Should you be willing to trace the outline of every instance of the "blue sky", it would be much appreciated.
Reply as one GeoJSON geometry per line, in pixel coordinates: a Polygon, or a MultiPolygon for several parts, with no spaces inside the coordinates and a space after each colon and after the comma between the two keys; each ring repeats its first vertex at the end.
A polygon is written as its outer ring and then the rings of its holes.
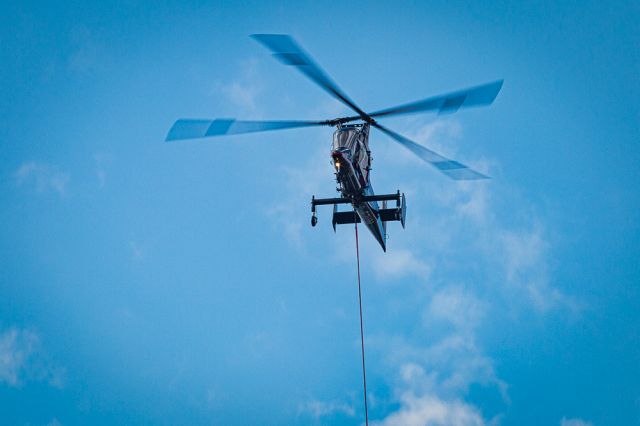
{"type": "Polygon", "coordinates": [[[354,236],[352,227],[331,230],[329,208],[319,210],[319,226],[309,227],[309,197],[334,195],[329,155],[331,129],[305,129],[167,144],[162,141],[176,118],[321,119],[338,117],[349,112],[294,70],[282,66],[247,35],[254,33],[291,33],[364,110],[373,110],[503,78],[505,85],[493,106],[443,116],[421,115],[385,120],[392,129],[492,176],[491,181],[454,182],[436,173],[381,134],[372,133],[374,187],[380,192],[402,190],[408,197],[407,230],[391,223],[386,255],[368,234],[361,238],[370,417],[375,425],[555,425],[568,426],[640,424],[640,271],[639,264],[640,8],[636,2],[451,2],[354,3],[287,2],[127,2],[5,3],[1,6],[0,135],[0,416],[3,424],[57,425],[92,424],[363,424],[354,236]]]}

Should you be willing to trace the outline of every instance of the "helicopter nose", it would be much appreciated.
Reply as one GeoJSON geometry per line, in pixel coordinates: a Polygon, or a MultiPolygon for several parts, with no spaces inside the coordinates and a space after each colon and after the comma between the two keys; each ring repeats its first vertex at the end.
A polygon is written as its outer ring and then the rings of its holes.
{"type": "Polygon", "coordinates": [[[340,172],[340,169],[342,164],[344,160],[343,154],[339,151],[335,150],[337,151],[333,151],[331,155],[333,160],[334,165],[336,169],[336,171],[340,172]]]}

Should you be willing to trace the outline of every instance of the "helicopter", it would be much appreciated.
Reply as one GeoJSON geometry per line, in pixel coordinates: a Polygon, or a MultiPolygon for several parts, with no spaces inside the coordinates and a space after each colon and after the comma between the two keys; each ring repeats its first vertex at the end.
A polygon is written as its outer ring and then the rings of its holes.
{"type": "Polygon", "coordinates": [[[269,49],[274,57],[285,65],[294,67],[332,96],[353,110],[356,115],[319,121],[303,120],[247,121],[231,119],[179,119],[173,125],[165,139],[169,141],[316,126],[335,126],[331,151],[331,162],[334,168],[340,197],[319,199],[313,196],[311,202],[311,226],[317,226],[316,206],[333,205],[332,225],[335,233],[337,224],[364,223],[386,253],[386,222],[399,221],[404,229],[406,217],[406,197],[398,191],[394,194],[375,194],[370,179],[372,158],[369,146],[369,133],[371,128],[377,129],[450,178],[457,180],[489,179],[485,175],[461,163],[438,154],[380,124],[377,119],[385,117],[431,111],[439,113],[452,113],[464,108],[490,105],[497,96],[503,84],[503,79],[454,92],[368,113],[363,110],[342,91],[302,47],[290,35],[274,34],[255,34],[250,36],[269,49]],[[339,204],[351,204],[352,211],[338,211],[339,204]],[[387,208],[387,201],[395,201],[395,207],[387,208]]]}

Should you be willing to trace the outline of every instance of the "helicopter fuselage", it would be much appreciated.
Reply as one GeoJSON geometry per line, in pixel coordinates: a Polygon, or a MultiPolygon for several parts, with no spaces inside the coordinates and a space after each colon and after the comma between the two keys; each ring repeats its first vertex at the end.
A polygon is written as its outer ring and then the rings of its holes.
{"type": "Polygon", "coordinates": [[[376,200],[366,200],[367,196],[372,198],[375,194],[370,181],[371,155],[368,144],[369,132],[369,123],[360,124],[341,126],[334,132],[331,156],[338,185],[337,189],[341,194],[343,198],[350,200],[355,212],[359,217],[360,221],[364,223],[382,247],[386,252],[386,226],[379,213],[381,208],[376,200]]]}

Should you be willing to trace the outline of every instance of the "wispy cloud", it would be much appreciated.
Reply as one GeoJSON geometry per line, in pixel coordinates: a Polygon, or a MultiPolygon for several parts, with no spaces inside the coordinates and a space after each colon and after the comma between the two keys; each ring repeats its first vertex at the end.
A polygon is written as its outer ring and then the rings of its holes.
{"type": "Polygon", "coordinates": [[[572,418],[568,419],[564,417],[563,417],[560,422],[560,426],[593,426],[593,423],[583,420],[579,418],[572,418]]]}
{"type": "MultiPolygon", "coordinates": [[[[364,265],[372,270],[379,284],[396,283],[402,278],[415,277],[406,306],[419,310],[413,313],[423,320],[412,330],[381,331],[367,339],[367,345],[387,360],[392,393],[388,405],[399,404],[399,408],[386,416],[378,425],[412,424],[429,425],[482,425],[497,422],[498,418],[486,420],[480,409],[464,401],[472,385],[498,393],[505,404],[509,404],[508,385],[497,374],[494,361],[483,349],[479,339],[488,315],[511,310],[528,315],[543,315],[553,310],[577,311],[582,305],[553,285],[550,259],[553,248],[544,220],[524,198],[512,199],[514,190],[502,181],[466,182],[450,181],[436,174],[425,180],[424,164],[391,142],[376,147],[374,167],[383,161],[394,172],[375,175],[376,188],[397,187],[408,189],[411,211],[421,211],[415,216],[408,216],[407,232],[396,228],[391,232],[398,232],[385,254],[373,243],[363,238],[361,249],[368,260],[364,265]],[[431,343],[425,344],[425,334],[431,343]]],[[[413,120],[401,133],[456,160],[456,139],[462,135],[462,126],[455,119],[447,118],[424,124],[413,120]]],[[[327,169],[319,158],[324,152],[318,154],[313,166],[305,165],[299,169],[289,169],[290,192],[308,197],[327,186],[327,169]]],[[[304,236],[302,225],[289,228],[292,245],[302,248],[304,236]]],[[[335,245],[339,258],[351,259],[353,247],[343,242],[335,245]]],[[[469,164],[489,174],[496,162],[480,159],[469,164]]]]}
{"type": "MultiPolygon", "coordinates": [[[[481,277],[493,293],[501,293],[506,297],[513,297],[513,291],[519,291],[525,300],[539,312],[544,314],[556,309],[563,309],[573,314],[577,313],[584,307],[583,303],[554,286],[550,259],[553,248],[545,222],[527,200],[514,194],[515,190],[503,181],[457,182],[439,179],[423,181],[416,198],[429,199],[430,208],[423,215],[423,220],[430,224],[431,233],[423,237],[414,231],[411,243],[412,250],[421,261],[445,272],[442,265],[453,259],[452,266],[473,262],[476,266],[474,272],[477,278],[481,277]],[[503,272],[501,276],[495,272],[503,272]]],[[[455,158],[455,139],[462,134],[461,126],[450,118],[443,122],[437,121],[420,126],[415,120],[408,127],[406,133],[414,136],[416,140],[455,158]]],[[[481,171],[491,174],[490,166],[495,167],[495,161],[481,160],[475,163],[481,171]]],[[[417,187],[410,183],[408,187],[417,187]]]]}
{"type": "Polygon", "coordinates": [[[13,328],[4,332],[0,337],[0,380],[11,386],[17,386],[21,380],[21,376],[29,358],[33,353],[36,347],[39,343],[39,339],[33,332],[20,330],[13,328]]]}
{"type": "Polygon", "coordinates": [[[355,414],[354,406],[337,400],[331,401],[323,401],[315,399],[311,399],[299,405],[298,410],[298,415],[309,415],[317,421],[325,417],[341,414],[352,418],[355,414]]]}
{"type": "MultiPolygon", "coordinates": [[[[398,177],[405,182],[401,187],[415,188],[414,198],[418,203],[422,199],[429,200],[419,216],[407,225],[413,230],[400,238],[410,249],[411,257],[422,264],[431,266],[431,272],[422,279],[423,285],[416,285],[411,300],[422,300],[423,329],[376,336],[367,341],[388,358],[388,367],[397,369],[392,382],[392,400],[401,406],[386,416],[379,425],[405,424],[434,425],[446,424],[481,425],[499,421],[498,417],[488,420],[483,417],[480,409],[464,401],[471,385],[497,390],[505,404],[509,403],[508,384],[499,377],[492,358],[483,351],[479,336],[486,325],[485,317],[503,311],[511,311],[521,315],[544,315],[554,310],[576,314],[585,305],[554,285],[551,258],[554,247],[547,224],[526,199],[514,197],[515,190],[502,181],[476,182],[453,182],[437,178],[417,181],[411,174],[418,175],[420,163],[398,157],[393,160],[404,163],[398,177]],[[432,344],[425,345],[424,340],[412,337],[417,332],[421,337],[426,333],[432,344]]],[[[412,122],[404,132],[413,139],[455,159],[455,140],[463,130],[449,119],[442,123],[435,122],[416,128],[417,122],[412,122]]],[[[489,172],[495,165],[493,161],[481,160],[472,162],[480,171],[489,172]]],[[[562,426],[587,426],[581,419],[563,419],[562,426]]],[[[396,276],[378,275],[379,280],[395,280],[396,276]]],[[[390,246],[388,255],[399,248],[390,246]]]]}
{"type": "Polygon", "coordinates": [[[472,330],[480,324],[488,307],[487,304],[458,286],[449,286],[436,291],[431,297],[425,312],[425,322],[428,327],[431,322],[435,320],[448,322],[453,325],[459,330],[472,330]]]}
{"type": "Polygon", "coordinates": [[[13,327],[0,332],[0,382],[12,387],[22,386],[29,381],[43,381],[54,387],[62,387],[64,382],[64,370],[53,365],[43,351],[39,335],[31,330],[13,327]]]}
{"type": "Polygon", "coordinates": [[[523,290],[532,304],[539,312],[544,313],[556,308],[566,308],[573,314],[578,313],[585,305],[575,298],[567,295],[551,285],[549,281],[548,258],[549,243],[545,238],[540,224],[534,224],[531,229],[509,230],[503,230],[497,234],[504,254],[504,264],[505,277],[507,284],[515,286],[519,289],[523,290]]]}
{"type": "Polygon", "coordinates": [[[481,410],[463,400],[473,384],[496,389],[505,402],[509,401],[506,383],[497,377],[492,359],[485,354],[476,342],[476,325],[482,321],[486,307],[479,299],[459,287],[449,286],[436,291],[424,309],[421,335],[433,328],[443,329],[437,324],[443,322],[450,325],[452,329],[439,338],[436,333],[429,334],[432,344],[424,344],[424,338],[414,342],[407,336],[396,335],[375,337],[369,340],[370,346],[375,350],[386,354],[388,365],[393,369],[398,366],[392,381],[392,399],[401,405],[376,424],[380,426],[401,425],[479,425],[491,424],[482,415],[481,410]]]}
{"type": "Polygon", "coordinates": [[[465,396],[472,384],[476,384],[488,387],[495,387],[505,401],[508,401],[507,385],[497,377],[492,359],[486,355],[476,343],[476,335],[454,331],[438,339],[434,338],[434,344],[426,345],[411,341],[407,338],[400,336],[376,336],[368,340],[373,350],[386,352],[387,363],[393,372],[395,368],[395,388],[398,392],[409,390],[417,394],[431,394],[449,398],[465,396]]]}
{"type": "Polygon", "coordinates": [[[493,360],[487,356],[477,342],[479,330],[490,306],[461,285],[449,284],[430,289],[420,286],[414,298],[427,300],[422,309],[423,322],[410,333],[373,336],[368,342],[370,348],[385,357],[391,379],[392,400],[400,406],[376,424],[380,426],[397,425],[483,425],[493,423],[484,418],[480,409],[464,401],[472,384],[498,392],[506,404],[509,400],[507,384],[497,376],[493,360]],[[428,293],[425,298],[420,292],[428,293]],[[414,335],[421,336],[415,340],[414,335]]]}
{"type": "Polygon", "coordinates": [[[405,276],[414,275],[424,280],[428,279],[431,269],[424,261],[419,259],[413,251],[401,248],[390,250],[386,253],[381,253],[379,249],[375,246],[373,254],[374,258],[371,263],[374,271],[379,279],[386,282],[392,280],[405,276]]]}
{"type": "MultiPolygon", "coordinates": [[[[287,241],[299,252],[305,252],[304,227],[310,226],[308,222],[303,223],[291,221],[289,216],[290,212],[299,210],[303,206],[310,206],[311,196],[326,193],[327,185],[331,185],[330,169],[328,165],[328,154],[326,150],[317,150],[310,156],[308,160],[302,163],[302,167],[292,167],[288,166],[281,169],[285,176],[286,196],[281,197],[278,201],[266,210],[267,215],[279,229],[282,229],[287,241]]],[[[309,209],[309,218],[311,213],[309,209]]]]}
{"type": "Polygon", "coordinates": [[[400,398],[400,408],[381,421],[372,423],[372,425],[383,426],[481,426],[487,424],[479,411],[475,407],[460,400],[454,400],[446,401],[431,395],[427,395],[417,396],[411,392],[405,392],[400,398]]]}
{"type": "MultiPolygon", "coordinates": [[[[428,122],[416,117],[405,120],[404,125],[393,125],[392,128],[408,138],[444,156],[454,157],[457,151],[455,142],[463,135],[463,127],[456,118],[441,118],[428,122]]],[[[372,139],[384,141],[376,146],[375,154],[377,159],[384,160],[385,164],[422,167],[426,164],[410,151],[378,132],[372,131],[372,139]]]]}
{"type": "Polygon", "coordinates": [[[61,196],[67,195],[67,188],[70,181],[70,175],[61,171],[56,166],[32,161],[23,163],[16,171],[14,177],[17,185],[21,186],[30,184],[34,186],[36,191],[40,193],[51,191],[56,193],[61,196]]]}
{"type": "Polygon", "coordinates": [[[258,70],[258,61],[253,58],[242,63],[235,79],[231,81],[216,84],[214,90],[217,93],[221,93],[235,106],[244,114],[251,115],[255,118],[260,115],[260,109],[257,103],[258,98],[264,89],[263,81],[258,70]]]}

